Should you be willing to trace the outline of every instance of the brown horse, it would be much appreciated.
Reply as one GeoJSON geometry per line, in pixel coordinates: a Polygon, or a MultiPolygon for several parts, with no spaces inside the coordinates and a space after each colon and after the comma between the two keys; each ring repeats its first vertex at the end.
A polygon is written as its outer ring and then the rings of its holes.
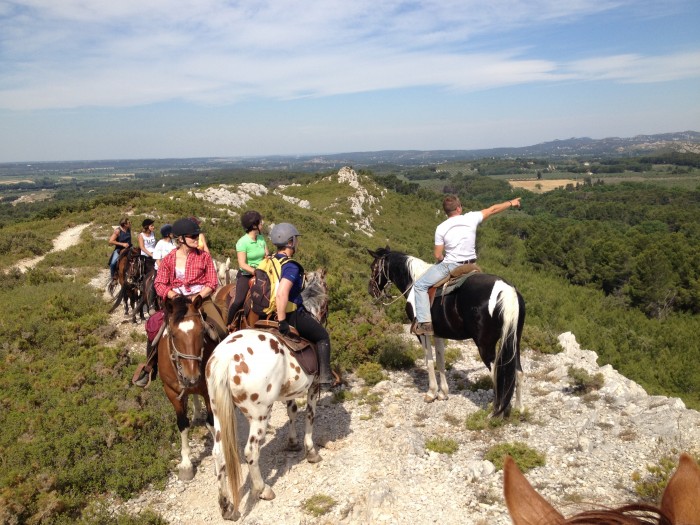
{"type": "Polygon", "coordinates": [[[690,456],[684,453],[680,456],[679,465],[675,473],[671,478],[664,492],[660,507],[644,504],[633,504],[613,509],[600,509],[582,512],[567,519],[537,493],[520,471],[512,458],[506,457],[504,464],[504,494],[507,506],[514,525],[563,525],[567,524],[590,525],[700,525],[700,469],[690,456]]]}
{"type": "Polygon", "coordinates": [[[181,461],[178,467],[180,479],[186,481],[194,478],[194,471],[189,455],[188,431],[190,424],[187,414],[188,395],[193,394],[203,396],[206,408],[206,423],[213,436],[213,417],[204,372],[204,368],[216,345],[217,337],[212,328],[205,322],[201,310],[202,299],[198,294],[193,300],[187,297],[179,296],[173,299],[166,299],[164,306],[166,327],[158,343],[158,372],[163,384],[165,393],[175,409],[178,428],[181,434],[181,461]]]}
{"type": "Polygon", "coordinates": [[[124,312],[126,317],[129,313],[129,309],[131,306],[132,314],[132,322],[136,323],[136,313],[139,312],[141,320],[145,320],[143,308],[144,302],[140,301],[144,278],[144,267],[143,262],[140,256],[140,248],[132,246],[129,250],[123,250],[120,254],[117,267],[117,281],[120,286],[120,290],[113,305],[109,311],[110,314],[117,309],[120,303],[124,302],[124,312]]]}

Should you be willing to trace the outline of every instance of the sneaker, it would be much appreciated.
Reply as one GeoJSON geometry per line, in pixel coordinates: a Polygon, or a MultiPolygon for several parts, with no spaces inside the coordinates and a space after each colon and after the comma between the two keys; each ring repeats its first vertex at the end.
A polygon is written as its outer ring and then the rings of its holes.
{"type": "Polygon", "coordinates": [[[133,384],[136,386],[143,388],[147,386],[148,385],[150,381],[149,373],[144,369],[145,370],[142,370],[139,376],[136,380],[133,380],[133,384]]]}
{"type": "Polygon", "coordinates": [[[431,322],[425,322],[423,323],[417,323],[414,332],[417,335],[434,335],[433,327],[431,322]]]}

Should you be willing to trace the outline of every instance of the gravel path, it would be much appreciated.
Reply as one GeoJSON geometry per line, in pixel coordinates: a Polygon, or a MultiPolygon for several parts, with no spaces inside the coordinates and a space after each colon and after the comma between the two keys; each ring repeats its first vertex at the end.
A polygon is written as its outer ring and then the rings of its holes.
{"type": "MultiPolygon", "coordinates": [[[[62,251],[78,243],[81,233],[90,225],[89,223],[75,226],[64,231],[55,239],[53,241],[53,248],[49,253],[58,251],[62,251]]],[[[29,269],[34,267],[45,258],[45,255],[41,255],[36,257],[19,261],[15,266],[17,268],[24,273],[29,269]]]]}

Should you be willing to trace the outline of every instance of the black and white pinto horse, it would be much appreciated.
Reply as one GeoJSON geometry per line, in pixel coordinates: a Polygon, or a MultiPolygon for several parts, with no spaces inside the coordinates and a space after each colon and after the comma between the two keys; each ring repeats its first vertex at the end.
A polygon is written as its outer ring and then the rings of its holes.
{"type": "MultiPolygon", "coordinates": [[[[515,408],[522,410],[521,388],[522,374],[520,359],[520,343],[525,317],[525,307],[523,298],[515,288],[499,277],[483,273],[476,273],[469,276],[460,287],[444,296],[435,298],[431,308],[436,354],[440,377],[439,390],[434,369],[432,350],[428,336],[418,336],[424,349],[429,378],[429,390],[424,397],[426,402],[447,399],[449,393],[445,372],[444,350],[445,346],[444,339],[460,340],[473,339],[478,348],[482,360],[492,373],[494,388],[493,416],[509,415],[512,397],[516,395],[515,408]]],[[[413,283],[431,266],[427,262],[400,252],[392,252],[388,247],[379,249],[375,252],[368,250],[373,259],[369,287],[369,294],[377,299],[386,294],[387,287],[392,283],[407,297],[406,313],[412,322],[415,317],[413,283]]]]}

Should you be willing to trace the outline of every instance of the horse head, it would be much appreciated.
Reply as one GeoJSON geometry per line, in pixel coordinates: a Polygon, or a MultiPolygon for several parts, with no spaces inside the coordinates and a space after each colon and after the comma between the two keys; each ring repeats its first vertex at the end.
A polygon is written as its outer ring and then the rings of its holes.
{"type": "Polygon", "coordinates": [[[664,492],[660,507],[644,504],[633,504],[614,509],[608,508],[586,511],[566,519],[533,488],[518,468],[514,460],[507,455],[504,462],[504,494],[507,506],[514,525],[562,525],[566,523],[618,523],[646,525],[652,524],[689,525],[700,525],[700,468],[688,454],[683,453],[680,457],[678,469],[671,478],[664,492]]]}
{"type": "Polygon", "coordinates": [[[380,248],[375,251],[367,250],[368,252],[374,259],[370,267],[371,269],[371,274],[368,289],[369,293],[373,298],[378,299],[386,295],[386,289],[391,282],[389,278],[386,259],[390,252],[390,248],[388,246],[385,248],[380,248]]]}
{"type": "Polygon", "coordinates": [[[166,299],[165,304],[167,331],[167,346],[169,353],[169,357],[177,374],[181,387],[188,388],[195,386],[202,376],[205,343],[204,336],[207,331],[203,316],[200,310],[202,303],[202,296],[196,295],[194,299],[183,296],[178,296],[173,299],[166,299]]]}
{"type": "Polygon", "coordinates": [[[328,295],[328,287],[326,281],[326,268],[320,268],[308,273],[306,277],[306,283],[302,293],[303,302],[305,309],[309,311],[320,323],[325,324],[327,320],[329,296],[328,295]]]}
{"type": "Polygon", "coordinates": [[[140,249],[136,247],[131,247],[126,256],[125,281],[132,286],[137,286],[142,278],[143,276],[143,263],[140,256],[140,249]]]}

